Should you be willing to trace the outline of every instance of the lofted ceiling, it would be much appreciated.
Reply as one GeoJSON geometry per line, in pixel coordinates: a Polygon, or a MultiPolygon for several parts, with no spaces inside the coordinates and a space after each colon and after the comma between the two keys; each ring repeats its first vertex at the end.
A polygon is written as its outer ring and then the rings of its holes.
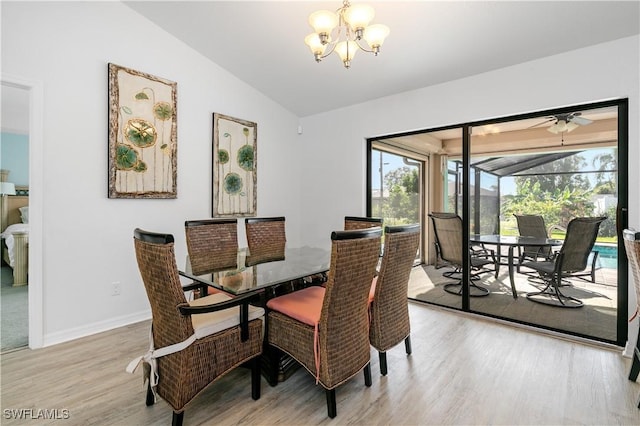
{"type": "Polygon", "coordinates": [[[313,30],[307,23],[308,14],[320,9],[335,10],[341,6],[342,0],[321,1],[123,1],[130,7],[237,77],[274,100],[298,116],[303,117],[406,91],[437,84],[640,33],[640,1],[378,1],[364,0],[376,9],[374,22],[390,26],[391,32],[378,57],[361,52],[356,55],[350,69],[345,69],[335,54],[317,64],[302,39],[313,30]]]}

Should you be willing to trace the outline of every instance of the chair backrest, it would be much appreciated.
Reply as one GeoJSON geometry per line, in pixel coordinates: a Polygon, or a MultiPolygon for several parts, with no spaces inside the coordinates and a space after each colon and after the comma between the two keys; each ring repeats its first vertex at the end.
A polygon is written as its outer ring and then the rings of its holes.
{"type": "Polygon", "coordinates": [[[383,227],[383,218],[365,217],[345,216],[344,221],[344,230],[349,230],[364,229],[374,227],[383,227]]]}
{"type": "Polygon", "coordinates": [[[544,218],[539,215],[520,215],[514,214],[515,218],[516,217],[518,229],[521,236],[526,236],[542,238],[548,238],[547,230],[545,226],[544,218]]]}
{"type": "Polygon", "coordinates": [[[418,250],[420,238],[420,226],[417,224],[401,226],[385,227],[385,249],[375,287],[375,293],[370,309],[371,318],[370,333],[371,344],[379,350],[385,351],[399,343],[409,335],[410,329],[407,298],[408,286],[411,270],[418,250]]]}
{"type": "MultiPolygon", "coordinates": [[[[543,216],[537,215],[521,215],[513,214],[515,215],[520,236],[525,236],[541,238],[548,238],[548,235],[543,216]]],[[[524,248],[524,253],[533,257],[545,257],[551,255],[551,247],[547,246],[529,246],[524,248]]]]}
{"type": "Polygon", "coordinates": [[[320,365],[325,369],[324,377],[330,376],[336,384],[340,383],[350,377],[367,363],[370,355],[369,334],[368,303],[369,293],[379,257],[379,252],[382,228],[370,228],[365,230],[334,231],[331,235],[332,242],[330,267],[319,324],[319,338],[320,358],[329,361],[320,365]]]}
{"type": "Polygon", "coordinates": [[[248,246],[250,251],[267,247],[284,248],[286,241],[285,217],[265,217],[261,218],[247,218],[245,221],[246,234],[248,246]]]}
{"type": "Polygon", "coordinates": [[[462,266],[462,221],[460,217],[454,213],[433,212],[429,215],[432,220],[435,235],[435,239],[440,248],[440,254],[442,259],[456,266],[462,266]]]}
{"type": "Polygon", "coordinates": [[[637,305],[640,310],[640,232],[633,229],[625,229],[623,232],[623,236],[626,253],[632,273],[635,286],[637,305]]]}
{"type": "Polygon", "coordinates": [[[205,220],[199,220],[185,221],[185,228],[186,240],[190,263],[192,272],[197,275],[211,272],[215,270],[233,268],[237,263],[238,242],[237,239],[237,219],[207,219],[205,220]]]}
{"type": "Polygon", "coordinates": [[[177,307],[187,303],[180,281],[174,251],[174,237],[170,234],[163,234],[150,232],[135,228],[134,235],[134,245],[138,266],[152,310],[152,330],[155,347],[164,347],[176,343],[184,341],[194,333],[190,316],[181,316],[177,307]]]}
{"type": "Polygon", "coordinates": [[[564,243],[558,254],[562,256],[561,261],[561,268],[559,272],[568,273],[582,271],[587,268],[588,259],[596,240],[600,225],[607,217],[579,217],[571,220],[568,225],[564,243]]]}

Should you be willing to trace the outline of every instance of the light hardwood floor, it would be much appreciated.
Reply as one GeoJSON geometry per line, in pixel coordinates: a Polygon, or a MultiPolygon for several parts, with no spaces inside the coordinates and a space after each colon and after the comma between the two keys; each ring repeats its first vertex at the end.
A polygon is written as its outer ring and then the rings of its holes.
{"type": "MultiPolygon", "coordinates": [[[[458,424],[471,425],[502,424],[587,424],[591,425],[640,424],[640,412],[635,405],[640,389],[640,384],[626,380],[631,359],[622,358],[620,351],[557,338],[415,303],[410,303],[413,355],[406,357],[402,343],[388,352],[389,375],[380,377],[377,353],[371,350],[373,385],[366,389],[362,373],[337,389],[337,417],[331,421],[326,415],[325,392],[307,372],[300,369],[288,380],[272,388],[263,379],[261,400],[250,399],[250,370],[240,368],[213,384],[188,407],[185,416],[185,425],[268,424],[374,424],[458,424]]],[[[147,349],[148,321],[101,334],[38,350],[21,350],[1,356],[2,424],[137,425],[170,425],[171,410],[163,400],[146,408],[140,370],[134,376],[123,371],[129,361],[147,349]],[[27,421],[7,418],[7,409],[68,409],[69,420],[27,421]]]]}

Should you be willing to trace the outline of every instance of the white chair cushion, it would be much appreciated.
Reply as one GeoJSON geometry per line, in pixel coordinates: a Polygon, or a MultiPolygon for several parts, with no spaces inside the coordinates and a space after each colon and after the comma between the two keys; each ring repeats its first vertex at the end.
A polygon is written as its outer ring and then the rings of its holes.
{"type": "MultiPolygon", "coordinates": [[[[197,339],[205,337],[240,324],[240,306],[219,311],[201,314],[197,314],[191,315],[193,328],[197,339]]],[[[211,295],[193,300],[189,302],[189,306],[200,306],[218,303],[232,299],[233,298],[223,293],[216,293],[211,295]]],[[[256,307],[249,305],[249,321],[262,317],[265,312],[263,308],[256,307]]]]}

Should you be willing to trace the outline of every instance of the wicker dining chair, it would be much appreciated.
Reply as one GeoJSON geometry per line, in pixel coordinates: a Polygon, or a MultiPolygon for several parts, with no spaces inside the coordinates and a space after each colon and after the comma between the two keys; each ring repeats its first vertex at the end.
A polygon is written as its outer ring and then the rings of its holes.
{"type": "Polygon", "coordinates": [[[382,231],[379,227],[361,230],[335,231],[331,234],[331,260],[326,287],[312,286],[267,301],[267,340],[273,352],[275,348],[288,354],[296,360],[316,378],[316,382],[325,388],[328,416],[333,419],[337,414],[335,388],[345,382],[364,369],[365,383],[367,387],[371,385],[368,303],[369,294],[379,256],[380,242],[382,231]]]}
{"type": "Polygon", "coordinates": [[[179,425],[183,421],[185,406],[213,382],[241,364],[249,362],[251,366],[252,399],[257,400],[260,396],[260,373],[259,356],[262,352],[264,309],[248,305],[255,295],[249,294],[232,298],[222,292],[187,302],[180,282],[175,257],[173,235],[154,233],[136,229],[134,233],[134,246],[139,269],[151,307],[152,319],[149,351],[131,362],[127,368],[127,372],[134,372],[138,365],[143,364],[145,380],[148,380],[146,402],[148,406],[154,404],[156,395],[164,399],[173,409],[173,425],[179,425]]]}
{"type": "MultiPolygon", "coordinates": [[[[455,268],[456,271],[461,271],[463,267],[462,244],[462,219],[456,214],[436,212],[428,214],[432,220],[436,243],[439,248],[441,258],[455,268]]],[[[488,296],[490,292],[489,288],[479,286],[474,283],[482,273],[493,272],[497,279],[499,272],[499,262],[494,251],[480,247],[479,250],[470,250],[470,263],[471,269],[469,289],[469,296],[474,297],[488,296]]],[[[458,281],[445,284],[443,288],[446,292],[458,295],[462,295],[462,277],[458,281]]],[[[444,276],[452,277],[452,273],[443,273],[444,276]]]]}
{"type": "Polygon", "coordinates": [[[344,221],[344,230],[353,230],[370,228],[375,227],[383,227],[383,218],[367,217],[345,216],[344,221]]]}
{"type": "Polygon", "coordinates": [[[536,271],[544,282],[545,286],[541,291],[529,292],[526,296],[528,300],[553,306],[571,308],[583,307],[583,302],[574,297],[565,294],[560,290],[563,283],[563,278],[569,278],[575,275],[580,277],[588,265],[588,261],[597,237],[600,225],[607,217],[579,217],[571,220],[568,225],[564,243],[558,252],[550,260],[536,261],[526,261],[521,265],[536,271]]]}
{"type": "Polygon", "coordinates": [[[404,340],[407,355],[411,354],[410,328],[407,291],[411,270],[415,260],[420,240],[420,225],[415,225],[384,227],[385,243],[385,248],[379,272],[372,285],[370,295],[370,322],[369,337],[371,345],[378,350],[381,375],[387,375],[387,363],[386,352],[404,340]]]}
{"type": "MultiPolygon", "coordinates": [[[[629,262],[635,286],[636,298],[636,310],[633,317],[635,318],[640,312],[640,232],[633,229],[625,229],[623,232],[623,236],[626,254],[629,262]]],[[[636,381],[640,372],[640,327],[638,331],[638,336],[634,350],[632,363],[628,379],[632,381],[636,381]]],[[[640,408],[640,396],[637,401],[637,407],[640,408]]]]}
{"type": "MultiPolygon", "coordinates": [[[[229,269],[237,266],[238,247],[237,234],[237,219],[206,219],[204,220],[191,220],[185,221],[185,232],[188,254],[188,265],[187,270],[196,275],[208,273],[222,269],[229,269]]],[[[186,288],[200,287],[200,296],[206,296],[210,290],[208,286],[195,282],[186,288]]]]}
{"type": "Polygon", "coordinates": [[[263,250],[270,248],[280,249],[284,249],[286,242],[286,238],[285,217],[264,217],[260,218],[247,218],[245,221],[245,226],[247,242],[250,252],[258,249],[263,250]]]}

